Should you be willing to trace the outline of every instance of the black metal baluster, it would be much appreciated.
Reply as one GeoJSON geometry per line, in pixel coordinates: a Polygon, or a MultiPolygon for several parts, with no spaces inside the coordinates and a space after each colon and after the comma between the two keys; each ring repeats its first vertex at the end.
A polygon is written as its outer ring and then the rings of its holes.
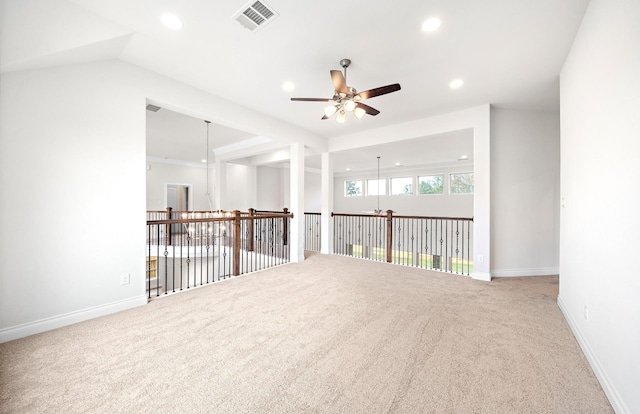
{"type": "Polygon", "coordinates": [[[470,241],[471,227],[471,222],[468,222],[468,226],[467,239],[468,240],[467,247],[467,274],[471,273],[470,267],[471,263],[470,258],[471,246],[470,241]]]}
{"type": "MultiPolygon", "coordinates": [[[[165,243],[164,250],[163,255],[164,253],[164,276],[165,282],[164,280],[165,285],[164,290],[165,295],[169,293],[167,292],[168,278],[168,248],[167,243],[165,237],[165,243]]],[[[157,281],[159,281],[159,277],[158,276],[157,281]]]]}
{"type": "Polygon", "coordinates": [[[455,249],[456,257],[456,268],[455,273],[458,274],[459,272],[460,267],[459,256],[459,234],[460,236],[459,227],[459,220],[456,220],[456,244],[455,242],[456,250],[455,249]]]}
{"type": "Polygon", "coordinates": [[[159,273],[158,264],[160,256],[159,252],[160,252],[159,248],[160,242],[160,226],[157,226],[157,233],[156,254],[156,278],[155,276],[156,282],[156,297],[159,296],[159,285],[160,277],[159,273]]]}
{"type": "MultiPolygon", "coordinates": [[[[151,253],[152,239],[152,235],[151,226],[148,225],[148,248],[147,265],[147,269],[148,291],[148,299],[150,299],[151,295],[151,253]]],[[[157,261],[156,263],[156,273],[157,271],[157,261]]]]}

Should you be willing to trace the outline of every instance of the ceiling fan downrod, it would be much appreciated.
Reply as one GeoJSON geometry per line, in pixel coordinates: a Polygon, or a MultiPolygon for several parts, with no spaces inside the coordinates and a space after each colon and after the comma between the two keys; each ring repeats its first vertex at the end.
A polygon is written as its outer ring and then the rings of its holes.
{"type": "Polygon", "coordinates": [[[351,64],[351,60],[346,58],[342,59],[341,59],[339,63],[340,63],[341,67],[343,67],[344,71],[345,84],[347,84],[347,69],[350,65],[351,64]]]}

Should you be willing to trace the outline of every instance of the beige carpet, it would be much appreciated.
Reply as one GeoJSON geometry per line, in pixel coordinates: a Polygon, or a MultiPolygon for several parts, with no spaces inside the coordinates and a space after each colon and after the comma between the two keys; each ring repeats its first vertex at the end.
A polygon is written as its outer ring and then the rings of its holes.
{"type": "Polygon", "coordinates": [[[152,301],[146,306],[0,345],[0,411],[4,413],[111,413],[115,412],[196,413],[608,413],[613,411],[556,305],[558,277],[496,279],[489,283],[452,275],[343,257],[314,254],[302,263],[287,265],[152,301]]]}

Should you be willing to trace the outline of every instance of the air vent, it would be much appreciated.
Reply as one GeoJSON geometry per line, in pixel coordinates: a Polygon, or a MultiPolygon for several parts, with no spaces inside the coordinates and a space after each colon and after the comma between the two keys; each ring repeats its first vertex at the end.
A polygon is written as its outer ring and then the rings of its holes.
{"type": "Polygon", "coordinates": [[[239,22],[242,26],[252,31],[256,31],[266,25],[280,15],[272,8],[261,1],[250,1],[231,17],[239,22]]]}
{"type": "Polygon", "coordinates": [[[161,109],[161,107],[151,104],[147,104],[146,109],[149,111],[156,112],[161,109]]]}

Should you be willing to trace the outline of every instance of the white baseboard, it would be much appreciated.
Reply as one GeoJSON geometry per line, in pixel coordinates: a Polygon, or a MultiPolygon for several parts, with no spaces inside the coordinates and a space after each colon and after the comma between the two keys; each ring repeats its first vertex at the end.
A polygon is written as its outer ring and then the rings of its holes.
{"type": "Polygon", "coordinates": [[[491,277],[511,277],[534,276],[553,276],[559,274],[559,267],[549,267],[547,268],[530,268],[508,269],[496,269],[491,271],[491,277]]]}
{"type": "Polygon", "coordinates": [[[571,316],[561,297],[558,296],[557,303],[577,341],[589,363],[614,410],[618,414],[630,414],[631,412],[623,401],[606,374],[594,353],[580,331],[577,325],[571,316]]]}
{"type": "Polygon", "coordinates": [[[91,319],[147,304],[147,295],[139,296],[75,311],[7,328],[0,329],[0,343],[2,343],[58,328],[91,319]]]}
{"type": "Polygon", "coordinates": [[[478,272],[474,271],[471,275],[472,279],[476,280],[485,281],[491,281],[491,276],[493,276],[489,273],[482,272],[478,272]]]}

